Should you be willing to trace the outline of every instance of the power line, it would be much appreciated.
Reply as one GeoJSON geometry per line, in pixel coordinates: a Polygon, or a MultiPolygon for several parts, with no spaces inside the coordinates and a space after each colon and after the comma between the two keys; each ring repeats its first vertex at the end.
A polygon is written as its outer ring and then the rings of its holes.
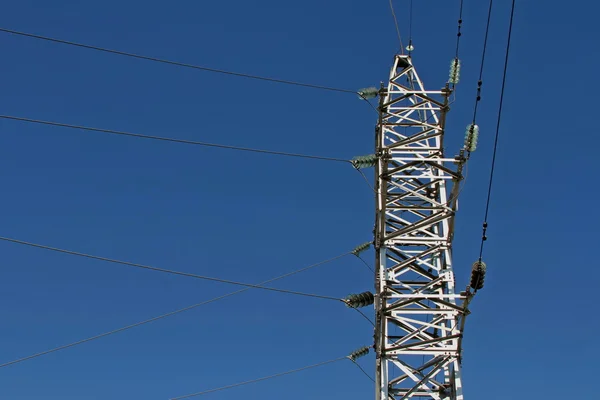
{"type": "Polygon", "coordinates": [[[107,129],[83,126],[35,119],[5,115],[0,115],[0,118],[5,119],[18,121],[66,128],[105,133],[147,139],[208,147],[218,148],[230,150],[251,152],[265,154],[318,160],[338,162],[351,163],[351,161],[345,159],[294,153],[266,150],[227,145],[196,141],[148,135],[130,132],[107,129]]]}
{"type": "Polygon", "coordinates": [[[3,32],[30,38],[73,46],[123,56],[150,61],[177,66],[210,72],[252,79],[277,83],[317,89],[336,92],[356,94],[356,91],[352,90],[338,88],[306,83],[260,76],[223,70],[219,69],[206,67],[153,57],[147,56],[111,49],[74,42],[40,35],[3,28],[0,28],[0,32],[3,32]]]}
{"type": "MultiPolygon", "coordinates": [[[[293,153],[267,150],[241,147],[188,140],[150,135],[141,134],[130,132],[68,124],[48,121],[38,120],[28,118],[4,115],[0,115],[0,118],[17,121],[31,123],[74,129],[113,134],[131,137],[154,140],[194,145],[224,149],[229,150],[250,152],[288,157],[309,159],[325,161],[348,163],[353,164],[350,160],[339,158],[293,153]]],[[[371,190],[374,190],[372,186],[362,171],[358,170],[371,190]]]]}
{"type": "MultiPolygon", "coordinates": [[[[61,346],[57,347],[41,352],[0,364],[0,368],[6,367],[15,364],[43,356],[52,353],[63,350],[92,341],[121,332],[162,319],[205,305],[242,293],[252,288],[245,288],[240,290],[223,295],[183,308],[129,325],[110,331],[84,339],[80,340],[61,346]]],[[[288,277],[331,262],[351,254],[351,252],[347,252],[337,256],[299,269],[259,283],[258,285],[263,285],[288,277]]]]}
{"type": "Polygon", "coordinates": [[[394,8],[393,1],[389,0],[390,9],[392,14],[396,30],[396,31],[400,46],[400,52],[402,55],[404,50],[402,41],[399,27],[397,19],[394,8]]]}
{"type": "Polygon", "coordinates": [[[373,273],[375,273],[374,269],[359,255],[357,256],[359,260],[361,260],[364,265],[373,273]]]}
{"type": "Polygon", "coordinates": [[[279,373],[255,379],[233,384],[217,388],[172,398],[169,400],[178,400],[206,394],[225,390],[237,387],[271,379],[307,370],[338,362],[349,358],[345,356],[307,366],[300,368],[279,373]]]}
{"type": "Polygon", "coordinates": [[[462,35],[461,28],[462,30],[463,16],[463,6],[464,0],[460,0],[459,9],[458,29],[457,31],[456,50],[455,57],[458,58],[459,56],[460,39],[462,35]]]}
{"type": "Polygon", "coordinates": [[[510,45],[511,41],[513,25],[515,6],[516,1],[514,0],[512,2],[506,49],[503,73],[499,106],[494,143],[492,160],[491,164],[488,190],[486,203],[482,233],[482,237],[479,256],[479,262],[481,262],[483,254],[484,244],[487,238],[486,234],[488,225],[487,221],[489,213],[493,181],[499,136],[504,96],[508,66],[510,45]]]}
{"type": "Polygon", "coordinates": [[[371,190],[372,191],[376,193],[375,189],[374,188],[371,184],[366,176],[363,171],[359,168],[355,168],[363,178],[366,184],[371,190]]]}
{"type": "Polygon", "coordinates": [[[373,326],[375,327],[375,323],[363,312],[360,309],[356,308],[354,309],[365,319],[373,326]]]}
{"type": "Polygon", "coordinates": [[[250,284],[218,278],[204,276],[195,274],[161,268],[135,263],[119,260],[98,256],[48,246],[0,236],[0,240],[56,252],[92,259],[118,264],[159,272],[210,281],[265,290],[294,295],[307,297],[318,298],[328,300],[340,301],[344,302],[344,300],[339,298],[315,294],[294,291],[267,287],[259,285],[250,284]]]}
{"type": "Polygon", "coordinates": [[[413,0],[410,0],[409,5],[409,41],[408,46],[409,56],[410,54],[414,48],[412,43],[413,43],[412,39],[412,35],[413,15],[413,0]]]}
{"type": "Polygon", "coordinates": [[[462,35],[463,11],[463,7],[464,5],[463,0],[460,0],[459,7],[459,15],[458,19],[456,45],[455,53],[455,57],[452,63],[450,75],[450,81],[453,92],[454,91],[459,77],[460,63],[459,54],[460,44],[460,40],[462,35]]]}
{"type": "Polygon", "coordinates": [[[375,382],[374,378],[369,375],[363,368],[363,367],[358,364],[355,360],[351,360],[353,363],[355,365],[361,370],[363,374],[373,382],[375,383],[375,382]]]}
{"type": "Polygon", "coordinates": [[[493,0],[490,0],[487,18],[484,40],[482,52],[478,82],[477,86],[476,99],[474,104],[473,119],[472,124],[475,125],[478,108],[478,105],[481,100],[481,92],[484,67],[487,45],[489,34],[491,20],[493,8],[493,0]]]}

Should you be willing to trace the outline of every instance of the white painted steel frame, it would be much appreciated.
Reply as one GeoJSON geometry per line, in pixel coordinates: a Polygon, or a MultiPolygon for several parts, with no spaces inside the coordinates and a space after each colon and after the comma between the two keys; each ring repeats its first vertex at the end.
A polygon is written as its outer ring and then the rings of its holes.
{"type": "Polygon", "coordinates": [[[376,144],[379,161],[376,170],[377,209],[375,233],[376,263],[376,303],[377,323],[375,336],[377,359],[377,400],[417,398],[463,400],[460,367],[460,330],[459,319],[463,317],[463,296],[456,294],[451,258],[452,229],[456,201],[448,196],[457,196],[458,191],[449,194],[450,187],[460,181],[455,158],[444,158],[443,149],[444,122],[449,92],[448,88],[438,91],[425,91],[409,56],[397,55],[386,90],[382,92],[376,144]]]}

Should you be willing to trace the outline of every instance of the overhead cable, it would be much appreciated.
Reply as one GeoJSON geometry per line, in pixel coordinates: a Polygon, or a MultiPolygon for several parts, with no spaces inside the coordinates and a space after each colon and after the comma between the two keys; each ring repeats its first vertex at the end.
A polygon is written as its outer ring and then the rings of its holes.
{"type": "MultiPolygon", "coordinates": [[[[491,21],[493,10],[493,0],[490,0],[489,3],[487,19],[483,44],[481,60],[480,65],[479,76],[477,84],[476,95],[474,105],[472,123],[469,125],[467,133],[467,138],[472,137],[476,139],[479,133],[479,128],[476,124],[476,121],[478,106],[481,100],[481,93],[483,81],[483,76],[485,61],[488,40],[491,21]]],[[[475,150],[476,142],[473,144],[471,139],[470,143],[466,143],[468,154],[474,150],[475,150]]]]}
{"type": "Polygon", "coordinates": [[[274,155],[310,159],[348,163],[352,161],[344,159],[303,154],[275,151],[227,145],[196,141],[149,135],[101,128],[90,127],[56,122],[33,119],[29,118],[6,115],[0,115],[0,118],[4,119],[45,125],[96,132],[106,133],[125,136],[169,142],[225,149],[232,150],[258,153],[274,155]]]}
{"type": "Polygon", "coordinates": [[[338,362],[347,359],[355,363],[356,358],[364,356],[369,352],[369,347],[364,347],[347,356],[341,357],[295,369],[255,379],[241,382],[220,387],[203,391],[185,395],[171,398],[170,400],[178,400],[203,395],[233,388],[259,382],[307,370],[338,362]]]}
{"type": "Polygon", "coordinates": [[[360,256],[357,256],[358,259],[361,260],[362,263],[373,273],[375,273],[374,269],[360,256]]]}
{"type": "Polygon", "coordinates": [[[396,31],[400,46],[400,53],[404,55],[404,49],[401,36],[399,27],[393,3],[393,0],[389,0],[389,3],[391,12],[394,22],[396,31]]]}
{"type": "Polygon", "coordinates": [[[355,310],[366,320],[374,327],[375,327],[375,323],[363,312],[359,309],[357,308],[352,308],[355,310]]]}
{"type": "MultiPolygon", "coordinates": [[[[187,311],[242,293],[252,288],[246,288],[223,295],[186,307],[145,320],[116,329],[100,334],[57,347],[41,352],[0,364],[0,368],[2,368],[63,350],[121,332],[159,320],[187,311]]],[[[353,253],[347,252],[340,255],[302,268],[259,283],[258,285],[263,285],[294,275],[325,264],[329,263],[353,253]]]]}
{"type": "Polygon", "coordinates": [[[274,288],[240,282],[224,279],[211,277],[190,273],[161,268],[99,256],[43,245],[5,237],[0,237],[0,240],[56,252],[107,262],[158,272],[194,278],[198,279],[246,287],[306,297],[318,298],[326,300],[343,301],[341,302],[348,303],[346,300],[335,297],[321,295],[274,288]]]}
{"type": "Polygon", "coordinates": [[[462,34],[463,14],[463,10],[464,0],[459,0],[459,13],[456,42],[455,57],[451,63],[449,84],[450,82],[452,89],[453,91],[460,78],[460,74],[461,62],[459,56],[460,41],[462,34]]]}
{"type": "Polygon", "coordinates": [[[501,119],[503,107],[504,94],[505,90],[510,48],[512,34],[515,6],[515,0],[512,0],[512,3],[505,56],[501,89],[499,107],[497,119],[493,152],[490,170],[490,174],[484,218],[482,229],[482,237],[480,246],[479,261],[481,264],[484,248],[484,244],[487,238],[486,233],[487,235],[489,209],[490,205],[497,152],[499,138],[501,119]]]}
{"type": "Polygon", "coordinates": [[[171,398],[170,400],[178,400],[207,394],[225,390],[237,387],[259,382],[272,379],[283,376],[288,375],[307,370],[338,362],[348,358],[345,356],[334,359],[310,365],[300,368],[279,373],[255,379],[237,383],[208,390],[185,395],[171,398]]]}
{"type": "Polygon", "coordinates": [[[414,49],[413,42],[412,30],[413,20],[413,0],[409,0],[409,41],[407,49],[408,51],[409,57],[414,49]]]}
{"type": "Polygon", "coordinates": [[[463,21],[463,12],[464,0],[459,0],[459,9],[458,28],[457,32],[456,49],[456,58],[460,57],[459,56],[459,53],[460,41],[462,34],[461,30],[463,21]]]}
{"type": "Polygon", "coordinates": [[[375,382],[374,378],[369,374],[365,371],[363,367],[359,365],[356,361],[352,360],[351,360],[356,367],[369,379],[373,382],[375,382]]]}
{"type": "Polygon", "coordinates": [[[0,32],[3,32],[30,38],[72,46],[118,55],[155,62],[193,69],[239,77],[276,83],[317,89],[336,92],[357,94],[355,90],[344,89],[320,85],[312,84],[280,79],[229,71],[220,69],[206,67],[159,58],[147,56],[96,46],[80,43],[24,32],[4,28],[0,28],[0,32]]]}

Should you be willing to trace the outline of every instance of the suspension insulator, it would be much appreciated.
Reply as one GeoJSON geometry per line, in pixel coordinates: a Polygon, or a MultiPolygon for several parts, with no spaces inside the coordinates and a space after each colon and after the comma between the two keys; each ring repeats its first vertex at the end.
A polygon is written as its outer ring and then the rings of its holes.
{"type": "Polygon", "coordinates": [[[477,261],[473,264],[472,269],[470,287],[476,291],[483,288],[484,284],[486,269],[487,268],[485,263],[481,261],[477,261]]]}
{"type": "Polygon", "coordinates": [[[348,307],[355,308],[360,308],[368,306],[374,304],[374,297],[373,293],[367,291],[359,294],[352,294],[346,297],[345,302],[348,307]]]}
{"type": "Polygon", "coordinates": [[[357,91],[358,94],[360,99],[370,99],[374,98],[378,96],[379,90],[375,87],[371,87],[367,88],[364,88],[357,91]]]}
{"type": "Polygon", "coordinates": [[[353,165],[356,169],[359,169],[371,167],[375,166],[377,162],[377,156],[373,154],[369,154],[371,155],[362,156],[358,156],[352,159],[351,161],[353,165]]]}
{"type": "Polygon", "coordinates": [[[465,134],[465,139],[464,148],[470,152],[472,152],[476,150],[478,139],[479,133],[479,129],[478,125],[474,124],[470,124],[467,128],[467,130],[465,134]]]}
{"type": "Polygon", "coordinates": [[[365,356],[369,353],[370,350],[368,346],[365,346],[351,353],[348,357],[349,358],[353,361],[354,361],[359,358],[365,356]]]}
{"type": "Polygon", "coordinates": [[[359,256],[359,254],[366,250],[370,247],[371,243],[372,242],[366,242],[356,247],[352,250],[352,254],[356,256],[359,256]]]}
{"type": "Polygon", "coordinates": [[[460,74],[461,62],[458,58],[454,58],[451,62],[449,77],[449,83],[456,84],[459,82],[460,78],[460,74]]]}

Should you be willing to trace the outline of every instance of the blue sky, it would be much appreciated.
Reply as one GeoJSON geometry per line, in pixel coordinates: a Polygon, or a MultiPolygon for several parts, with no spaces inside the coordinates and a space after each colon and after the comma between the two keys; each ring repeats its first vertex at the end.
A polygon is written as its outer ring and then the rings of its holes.
{"type": "MultiPolygon", "coordinates": [[[[372,237],[372,195],[358,174],[347,165],[233,152],[32,125],[4,120],[0,122],[1,236],[228,279],[258,282],[349,251],[372,237]]],[[[599,346],[592,334],[600,327],[592,311],[600,274],[593,253],[598,211],[582,201],[594,196],[597,138],[588,126],[596,112],[594,104],[598,6],[580,1],[520,1],[517,10],[485,259],[489,268],[485,289],[475,298],[465,334],[463,375],[467,398],[574,398],[588,393],[592,379],[599,346]],[[573,385],[548,384],[549,379],[573,385]]],[[[0,44],[3,49],[1,114],[133,131],[148,134],[345,158],[371,153],[375,113],[352,95],[291,87],[200,72],[1,34],[0,44]]],[[[176,6],[157,1],[99,2],[22,0],[6,6],[0,18],[3,27],[217,68],[352,89],[375,85],[386,78],[398,44],[387,2],[306,1],[293,3],[270,0],[217,2],[178,1],[176,6]]],[[[372,341],[372,328],[359,316],[337,303],[254,290],[139,328],[0,370],[0,398],[14,400],[164,399],[343,356],[372,341]]],[[[235,287],[128,268],[2,242],[0,278],[0,363],[133,323],[232,291],[235,287]]],[[[478,249],[499,92],[510,1],[498,1],[495,8],[478,122],[481,128],[480,146],[470,161],[466,186],[461,195],[454,255],[458,285],[464,287],[478,249]]],[[[371,398],[373,385],[348,361],[301,374],[209,395],[215,400],[237,397],[302,399],[371,398]]],[[[439,88],[445,82],[455,43],[457,2],[415,1],[413,36],[414,63],[428,88],[439,88]]],[[[461,51],[464,72],[448,122],[447,145],[450,153],[458,149],[471,118],[487,3],[466,0],[461,51]]],[[[358,260],[348,257],[277,283],[278,287],[340,297],[372,288],[372,275],[358,260]]],[[[396,9],[405,41],[408,34],[408,1],[396,0],[396,9]]],[[[372,357],[361,363],[372,374],[372,357]]]]}

